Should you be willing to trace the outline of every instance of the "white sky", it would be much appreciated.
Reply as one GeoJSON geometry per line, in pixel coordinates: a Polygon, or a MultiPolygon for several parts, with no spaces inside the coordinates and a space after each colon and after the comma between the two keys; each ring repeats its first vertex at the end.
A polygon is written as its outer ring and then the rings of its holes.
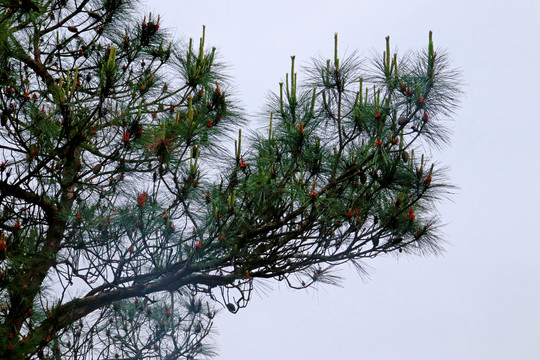
{"type": "Polygon", "coordinates": [[[334,32],[339,32],[340,52],[383,50],[385,36],[390,35],[392,45],[403,51],[427,46],[428,31],[433,29],[435,45],[448,49],[455,65],[463,70],[465,95],[454,118],[452,144],[435,157],[450,167],[451,182],[461,187],[452,200],[442,203],[439,209],[446,226],[447,254],[437,258],[381,258],[367,263],[373,268],[369,279],[360,279],[353,269],[344,268],[342,275],[347,278],[344,288],[324,287],[316,291],[293,292],[275,284],[270,296],[256,297],[248,307],[235,316],[222,311],[216,320],[218,351],[222,360],[253,359],[263,360],[392,359],[438,360],[503,359],[538,360],[540,355],[540,236],[538,231],[540,198],[538,141],[540,137],[539,95],[536,87],[540,82],[540,0],[489,1],[458,0],[448,1],[324,1],[310,0],[236,1],[152,0],[144,3],[147,9],[161,14],[161,25],[171,29],[179,38],[198,40],[203,24],[207,26],[207,43],[218,47],[222,60],[232,66],[229,70],[246,111],[253,113],[261,110],[268,90],[278,90],[278,83],[290,69],[290,55],[296,55],[298,64],[305,64],[314,55],[332,56],[334,32]]]}

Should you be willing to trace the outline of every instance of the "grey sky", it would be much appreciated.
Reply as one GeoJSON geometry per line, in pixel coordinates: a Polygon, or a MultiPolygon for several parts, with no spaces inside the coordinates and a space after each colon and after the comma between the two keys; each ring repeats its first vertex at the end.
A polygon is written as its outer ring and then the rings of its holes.
{"type": "Polygon", "coordinates": [[[540,2],[535,0],[495,1],[306,1],[192,1],[154,0],[145,3],[146,9],[161,13],[162,23],[180,38],[198,40],[203,24],[207,26],[207,44],[217,46],[236,87],[238,97],[250,113],[261,111],[268,90],[277,90],[279,82],[290,69],[290,55],[296,55],[300,65],[319,53],[331,57],[334,33],[339,32],[340,54],[357,50],[366,55],[374,49],[383,50],[385,36],[390,35],[392,45],[403,51],[427,46],[428,30],[433,30],[435,45],[449,50],[455,66],[462,69],[465,83],[461,107],[454,117],[452,144],[434,157],[450,167],[451,182],[461,187],[450,201],[443,202],[439,207],[448,244],[446,255],[436,258],[382,258],[367,263],[372,267],[369,279],[361,279],[353,269],[344,268],[342,274],[346,279],[344,288],[324,287],[316,291],[293,292],[276,283],[268,296],[256,297],[248,308],[233,316],[223,310],[216,320],[220,360],[245,359],[314,359],[405,359],[426,360],[509,359],[534,360],[540,358],[540,236],[538,232],[540,195],[538,142],[540,138],[539,96],[536,87],[540,81],[540,2]]]}

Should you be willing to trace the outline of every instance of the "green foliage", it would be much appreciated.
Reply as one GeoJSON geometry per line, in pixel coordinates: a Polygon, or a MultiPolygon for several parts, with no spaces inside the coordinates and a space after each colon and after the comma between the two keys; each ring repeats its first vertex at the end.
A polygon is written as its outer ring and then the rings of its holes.
{"type": "Polygon", "coordinates": [[[218,305],[234,313],[248,304],[257,279],[273,278],[297,289],[339,281],[331,269],[349,261],[363,271],[361,260],[388,253],[434,254],[442,250],[433,203],[448,190],[443,171],[419,150],[448,141],[443,123],[458,101],[457,73],[449,67],[443,51],[434,50],[431,34],[427,51],[401,58],[391,53],[388,38],[386,51],[367,68],[355,54],[339,60],[337,46],[332,60],[314,60],[303,83],[298,80],[293,57],[290,72],[268,103],[269,126],[265,132],[242,137],[243,117],[233,100],[214,49],[206,49],[204,31],[197,48],[191,39],[184,48],[172,40],[155,15],[140,16],[132,13],[135,3],[127,0],[51,1],[0,1],[0,357],[7,359],[36,358],[95,358],[194,359],[214,354],[207,340],[218,305]],[[233,155],[225,150],[227,141],[239,130],[233,155]]]}

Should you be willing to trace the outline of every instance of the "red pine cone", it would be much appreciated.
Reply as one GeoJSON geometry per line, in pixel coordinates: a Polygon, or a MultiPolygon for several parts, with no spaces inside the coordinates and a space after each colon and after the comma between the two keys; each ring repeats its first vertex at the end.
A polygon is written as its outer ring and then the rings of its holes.
{"type": "Polygon", "coordinates": [[[318,195],[316,191],[315,190],[316,185],[316,181],[313,183],[312,190],[310,193],[310,195],[312,198],[316,198],[318,195]]]}
{"type": "Polygon", "coordinates": [[[415,218],[415,216],[414,211],[412,207],[411,206],[408,212],[408,215],[409,219],[414,220],[415,218]]]}
{"type": "Polygon", "coordinates": [[[244,161],[243,156],[241,157],[240,166],[242,168],[246,168],[247,166],[247,165],[244,161]]]}
{"type": "Polygon", "coordinates": [[[137,207],[144,207],[145,202],[148,200],[148,194],[145,192],[144,192],[138,197],[137,202],[137,207]]]}

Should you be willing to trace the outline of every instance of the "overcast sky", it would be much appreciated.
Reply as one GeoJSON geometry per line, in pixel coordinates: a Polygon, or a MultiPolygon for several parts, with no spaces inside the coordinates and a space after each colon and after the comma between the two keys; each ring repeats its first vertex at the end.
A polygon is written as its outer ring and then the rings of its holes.
{"type": "Polygon", "coordinates": [[[505,359],[536,360],[540,359],[540,181],[540,156],[538,148],[540,137],[539,95],[540,73],[540,0],[488,1],[459,0],[445,1],[323,1],[309,0],[237,1],[153,0],[144,2],[146,9],[162,14],[162,26],[168,27],[180,39],[199,38],[203,23],[207,28],[207,43],[219,49],[222,60],[231,66],[229,70],[239,97],[248,113],[261,111],[268,90],[279,90],[278,83],[290,69],[290,55],[296,55],[299,64],[305,64],[316,54],[332,57],[333,34],[338,31],[340,55],[357,50],[366,55],[374,49],[383,51],[385,36],[390,35],[392,45],[403,51],[426,47],[429,30],[433,30],[435,45],[449,50],[455,66],[463,70],[464,94],[460,108],[454,116],[452,144],[434,157],[450,167],[450,180],[460,188],[451,200],[439,205],[448,251],[441,257],[380,258],[367,263],[372,267],[369,278],[360,278],[353,269],[343,268],[344,288],[324,287],[317,290],[293,292],[276,283],[268,296],[256,297],[248,307],[234,316],[223,310],[216,320],[218,351],[222,360],[254,359],[263,360],[401,359],[430,360],[505,359]]]}

